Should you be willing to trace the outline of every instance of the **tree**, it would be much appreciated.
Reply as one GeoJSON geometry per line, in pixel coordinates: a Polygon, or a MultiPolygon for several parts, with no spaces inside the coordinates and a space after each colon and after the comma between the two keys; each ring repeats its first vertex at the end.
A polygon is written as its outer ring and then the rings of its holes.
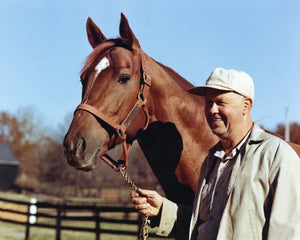
{"type": "MultiPolygon", "coordinates": [[[[300,144],[300,124],[295,122],[294,122],[290,124],[290,142],[297,143],[295,144],[300,144]]],[[[277,127],[276,133],[282,136],[284,136],[285,132],[285,125],[283,124],[278,124],[277,127]]]]}
{"type": "Polygon", "coordinates": [[[30,112],[26,110],[21,114],[20,119],[6,112],[0,113],[0,143],[9,144],[12,148],[20,162],[19,173],[15,183],[22,188],[28,188],[32,189],[37,187],[38,185],[37,177],[39,172],[37,166],[35,165],[34,150],[36,146],[40,141],[40,136],[44,134],[38,134],[37,127],[36,128],[32,121],[32,116],[30,112]]]}

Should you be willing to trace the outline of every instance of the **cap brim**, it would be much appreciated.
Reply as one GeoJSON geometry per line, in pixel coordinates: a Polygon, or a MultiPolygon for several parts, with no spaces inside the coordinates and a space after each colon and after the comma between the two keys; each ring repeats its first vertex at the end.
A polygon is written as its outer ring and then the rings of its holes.
{"type": "Polygon", "coordinates": [[[201,96],[205,96],[206,89],[214,89],[222,91],[232,91],[234,90],[230,89],[220,86],[216,86],[210,85],[212,86],[201,86],[192,88],[188,90],[188,92],[193,94],[201,96]]]}
{"type": "Polygon", "coordinates": [[[188,92],[196,95],[203,96],[205,95],[205,91],[206,87],[202,86],[200,87],[196,87],[189,89],[188,88],[188,92]]]}

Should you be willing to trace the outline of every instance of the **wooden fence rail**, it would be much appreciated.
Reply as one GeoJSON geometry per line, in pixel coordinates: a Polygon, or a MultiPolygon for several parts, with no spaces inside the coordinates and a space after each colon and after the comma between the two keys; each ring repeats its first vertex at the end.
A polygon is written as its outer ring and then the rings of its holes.
{"type": "MultiPolygon", "coordinates": [[[[34,201],[30,202],[10,200],[2,198],[0,198],[0,220],[3,221],[18,224],[26,225],[25,240],[30,240],[30,231],[31,227],[49,228],[56,230],[56,240],[61,240],[61,230],[80,231],[95,233],[95,239],[100,240],[101,234],[127,235],[132,236],[138,239],[140,226],[142,222],[134,208],[124,207],[112,207],[88,205],[52,204],[54,203],[40,202],[34,201]],[[102,223],[110,224],[114,227],[102,227],[102,223]],[[125,224],[126,230],[119,229],[119,227],[125,224]],[[133,226],[133,230],[126,226],[133,226]],[[80,226],[77,225],[76,222],[80,222],[80,226]],[[93,224],[93,227],[88,226],[93,224]]],[[[160,238],[151,233],[150,232],[149,237],[160,238]]]]}

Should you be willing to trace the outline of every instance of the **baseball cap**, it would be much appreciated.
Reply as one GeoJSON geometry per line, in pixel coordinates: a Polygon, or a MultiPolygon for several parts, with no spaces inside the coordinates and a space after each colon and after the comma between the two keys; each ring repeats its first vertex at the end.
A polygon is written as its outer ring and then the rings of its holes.
{"type": "Polygon", "coordinates": [[[216,89],[226,91],[232,91],[237,93],[245,97],[252,98],[250,99],[254,100],[254,84],[252,78],[246,73],[242,71],[239,71],[232,69],[227,70],[223,68],[216,68],[211,74],[207,80],[205,86],[201,86],[192,88],[187,91],[193,94],[203,96],[205,95],[205,90],[208,88],[216,89]]]}

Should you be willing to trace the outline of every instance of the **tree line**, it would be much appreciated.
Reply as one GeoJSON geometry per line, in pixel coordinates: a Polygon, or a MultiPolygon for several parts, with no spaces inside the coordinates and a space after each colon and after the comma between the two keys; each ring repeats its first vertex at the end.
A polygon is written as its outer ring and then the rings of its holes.
{"type": "MultiPolygon", "coordinates": [[[[69,166],[65,158],[62,144],[64,136],[69,126],[70,121],[66,120],[54,130],[51,131],[43,129],[42,125],[35,118],[34,112],[27,108],[20,110],[17,116],[6,112],[0,112],[0,143],[10,145],[20,162],[18,175],[15,184],[17,189],[27,190],[42,193],[60,195],[68,195],[97,197],[103,188],[113,188],[128,187],[122,178],[120,173],[116,172],[102,161],[98,163],[96,169],[90,172],[79,171],[69,166]]],[[[129,156],[130,162],[127,170],[130,176],[142,187],[151,187],[155,186],[160,187],[138,145],[135,142],[129,156]]],[[[111,155],[117,158],[121,153],[121,147],[118,147],[111,152],[111,155]]]]}
{"type": "MultiPolygon", "coordinates": [[[[95,170],[88,172],[79,171],[69,166],[66,161],[64,156],[62,142],[70,122],[66,120],[54,131],[50,133],[41,127],[41,125],[35,119],[35,115],[28,107],[19,111],[18,116],[5,112],[0,112],[0,143],[9,144],[15,153],[20,162],[19,171],[15,184],[20,189],[25,189],[38,192],[44,192],[49,194],[64,195],[88,196],[97,197],[103,187],[125,187],[126,183],[119,174],[100,161],[95,170]]],[[[135,143],[130,153],[128,170],[129,174],[140,187],[160,187],[137,143],[135,143]]],[[[290,141],[300,145],[300,124],[293,121],[290,125],[290,141]]],[[[284,136],[285,125],[280,123],[274,132],[280,136],[284,136]]],[[[111,155],[119,156],[121,149],[120,147],[112,151],[111,155]]]]}

